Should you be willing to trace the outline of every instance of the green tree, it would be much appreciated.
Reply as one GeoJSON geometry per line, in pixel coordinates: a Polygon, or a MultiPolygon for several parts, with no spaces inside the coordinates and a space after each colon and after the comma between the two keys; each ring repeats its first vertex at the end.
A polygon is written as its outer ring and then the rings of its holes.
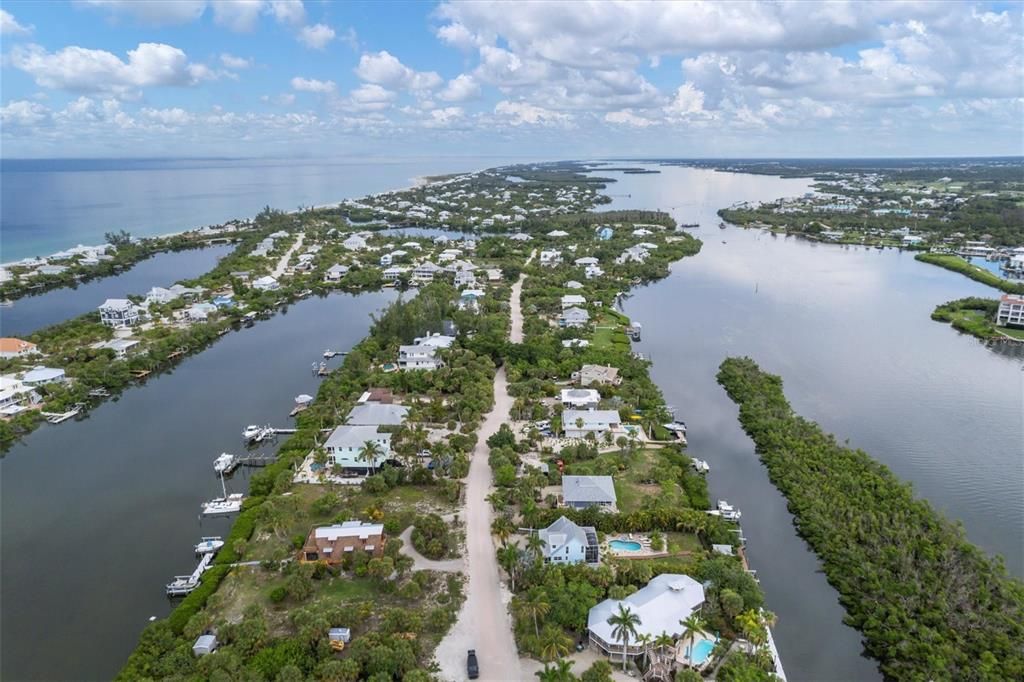
{"type": "Polygon", "coordinates": [[[702,632],[707,625],[700,613],[695,611],[688,616],[685,620],[680,620],[679,623],[683,627],[682,638],[688,641],[686,656],[689,660],[692,654],[692,647],[694,640],[698,634],[702,632]]]}
{"type": "Polygon", "coordinates": [[[535,673],[536,676],[540,678],[541,682],[572,682],[577,679],[571,672],[572,665],[570,661],[562,658],[560,658],[552,664],[546,663],[544,669],[535,673]]]}
{"type": "Polygon", "coordinates": [[[535,627],[535,635],[539,637],[539,619],[543,619],[547,614],[550,609],[550,603],[546,600],[544,591],[539,588],[534,588],[525,594],[518,597],[515,607],[521,616],[532,619],[535,627]]]}
{"type": "Polygon", "coordinates": [[[367,440],[360,450],[357,457],[358,460],[367,462],[371,471],[371,475],[375,472],[377,459],[384,454],[380,445],[373,441],[367,440]]]}
{"type": "Polygon", "coordinates": [[[641,624],[641,620],[640,616],[627,607],[620,603],[618,612],[613,614],[607,619],[607,623],[613,626],[612,633],[613,637],[622,644],[623,672],[626,670],[627,658],[627,650],[630,638],[637,636],[637,627],[641,624]]]}
{"type": "Polygon", "coordinates": [[[547,661],[551,661],[570,653],[572,645],[572,640],[560,627],[549,624],[542,629],[538,638],[539,648],[542,660],[547,661]]]}

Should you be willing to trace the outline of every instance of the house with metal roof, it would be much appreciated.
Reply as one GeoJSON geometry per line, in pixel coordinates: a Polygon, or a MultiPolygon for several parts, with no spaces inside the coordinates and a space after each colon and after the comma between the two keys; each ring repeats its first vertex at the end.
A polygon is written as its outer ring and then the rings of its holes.
{"type": "Polygon", "coordinates": [[[589,364],[582,366],[580,370],[572,374],[572,379],[578,382],[580,386],[588,386],[595,383],[617,385],[621,383],[621,379],[618,375],[619,369],[614,367],[589,364]]]}
{"type": "Polygon", "coordinates": [[[701,583],[684,574],[662,574],[654,578],[643,588],[621,600],[607,599],[590,609],[588,616],[588,627],[591,645],[604,653],[620,660],[624,656],[633,658],[643,653],[644,648],[638,641],[645,636],[656,637],[664,632],[676,639],[682,636],[683,627],[680,623],[700,609],[705,600],[704,588],[701,583]],[[627,609],[639,617],[635,635],[625,645],[612,634],[615,627],[607,622],[610,617],[619,612],[620,606],[627,609]]]}
{"type": "Polygon", "coordinates": [[[58,368],[50,368],[42,366],[37,366],[25,373],[21,380],[25,385],[34,387],[54,383],[62,383],[66,381],[65,370],[58,368]]]}
{"type": "Polygon", "coordinates": [[[339,282],[350,270],[349,266],[338,264],[333,265],[325,271],[324,280],[326,282],[339,282]]]}
{"type": "Polygon", "coordinates": [[[371,426],[392,425],[402,425],[405,421],[410,408],[405,406],[378,402],[368,401],[355,406],[350,412],[346,420],[348,425],[367,425],[371,426]]]}
{"type": "Polygon", "coordinates": [[[570,564],[584,563],[593,564],[599,563],[599,550],[597,534],[595,527],[583,527],[562,516],[546,528],[538,530],[538,535],[543,543],[541,549],[544,560],[549,563],[570,564]]]}
{"type": "Polygon", "coordinates": [[[357,552],[364,552],[378,557],[383,554],[385,541],[383,524],[375,524],[352,520],[329,526],[314,527],[308,535],[305,543],[299,553],[299,562],[310,562],[321,561],[332,565],[341,563],[347,555],[351,555],[357,552]]]}
{"type": "Polygon", "coordinates": [[[561,306],[563,310],[572,307],[585,305],[587,301],[584,296],[577,294],[566,294],[561,297],[561,306]]]}
{"type": "Polygon", "coordinates": [[[577,409],[566,409],[562,416],[562,425],[566,438],[584,438],[591,433],[596,437],[601,437],[606,432],[621,426],[621,419],[617,410],[577,409]]]}
{"type": "Polygon", "coordinates": [[[339,465],[345,470],[366,473],[376,469],[391,457],[391,433],[380,433],[376,425],[344,425],[336,428],[331,434],[324,445],[328,461],[328,466],[339,465]],[[369,442],[378,447],[378,454],[368,460],[361,455],[369,442]]]}
{"type": "Polygon", "coordinates": [[[252,284],[253,288],[264,291],[272,291],[280,288],[279,282],[274,278],[270,276],[264,276],[255,280],[252,284]]]}
{"type": "Polygon", "coordinates": [[[617,500],[612,476],[565,475],[562,479],[562,495],[564,504],[570,508],[579,509],[595,506],[607,509],[614,510],[617,500]]]}
{"type": "Polygon", "coordinates": [[[601,399],[599,392],[595,389],[573,388],[561,390],[561,402],[564,408],[580,410],[588,410],[595,409],[598,405],[601,399]]]}
{"type": "Polygon", "coordinates": [[[140,315],[138,307],[128,299],[107,299],[104,303],[99,306],[100,319],[102,324],[115,328],[121,328],[136,325],[139,321],[140,315]]]}
{"type": "Polygon", "coordinates": [[[589,313],[584,309],[577,307],[571,307],[564,310],[558,319],[559,326],[567,328],[575,328],[582,327],[588,324],[590,319],[589,313]]]}

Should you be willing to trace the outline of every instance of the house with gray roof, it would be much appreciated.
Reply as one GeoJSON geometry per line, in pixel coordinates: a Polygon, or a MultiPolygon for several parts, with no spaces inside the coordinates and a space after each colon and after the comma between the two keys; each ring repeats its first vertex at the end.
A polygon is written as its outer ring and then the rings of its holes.
{"type": "Polygon", "coordinates": [[[575,564],[580,563],[597,564],[599,560],[599,550],[597,534],[595,527],[583,527],[562,516],[546,528],[538,530],[538,535],[543,543],[541,550],[545,562],[564,564],[575,564]]]}
{"type": "Polygon", "coordinates": [[[561,389],[560,400],[564,408],[580,410],[586,410],[595,409],[599,404],[601,397],[598,391],[594,389],[570,388],[570,389],[561,389]]]}
{"type": "Polygon", "coordinates": [[[577,307],[571,307],[562,311],[558,319],[559,326],[566,328],[576,328],[585,326],[589,323],[590,317],[588,312],[584,309],[577,307]]]}
{"type": "Polygon", "coordinates": [[[643,653],[644,648],[638,641],[644,636],[656,637],[664,632],[676,639],[682,636],[683,627],[680,623],[700,609],[705,600],[703,585],[689,576],[682,574],[662,574],[652,579],[646,586],[621,600],[607,599],[590,609],[588,616],[589,639],[592,646],[613,658],[621,660],[623,656],[633,658],[643,653]],[[635,636],[631,637],[625,645],[612,634],[614,626],[608,623],[608,619],[619,611],[620,607],[628,609],[639,617],[635,636]]]}
{"type": "Polygon", "coordinates": [[[590,433],[599,438],[606,432],[613,430],[621,426],[621,419],[617,410],[577,409],[566,409],[562,415],[562,425],[565,436],[569,438],[585,438],[590,433]]]}
{"type": "Polygon", "coordinates": [[[565,475],[562,479],[562,495],[565,506],[575,509],[582,509],[595,506],[614,511],[617,499],[612,476],[565,475]]]}
{"type": "Polygon", "coordinates": [[[376,425],[344,425],[338,427],[333,431],[324,445],[329,467],[337,464],[347,471],[366,473],[377,468],[391,457],[391,433],[380,433],[376,425]],[[363,458],[362,454],[368,443],[376,444],[379,453],[371,458],[372,462],[363,458]]]}
{"type": "Polygon", "coordinates": [[[348,425],[368,425],[372,426],[393,425],[402,425],[405,421],[410,408],[405,406],[371,401],[367,401],[356,406],[351,410],[346,420],[348,425]]]}
{"type": "Polygon", "coordinates": [[[595,383],[600,384],[618,385],[622,381],[618,375],[619,369],[614,367],[589,364],[585,364],[579,371],[572,374],[572,379],[578,382],[582,386],[588,386],[595,383]]]}
{"type": "Polygon", "coordinates": [[[350,270],[349,266],[338,264],[333,265],[325,271],[324,280],[326,282],[339,282],[350,270]]]}
{"type": "Polygon", "coordinates": [[[100,319],[102,324],[115,328],[121,328],[135,325],[139,322],[140,314],[137,306],[128,299],[107,299],[104,303],[99,306],[100,319]]]}

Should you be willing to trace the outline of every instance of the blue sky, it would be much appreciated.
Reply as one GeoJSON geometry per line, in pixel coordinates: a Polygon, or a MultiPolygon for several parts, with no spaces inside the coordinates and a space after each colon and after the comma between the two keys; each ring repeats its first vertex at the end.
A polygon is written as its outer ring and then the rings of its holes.
{"type": "Polygon", "coordinates": [[[346,3],[292,0],[75,0],[71,2],[12,2],[1,5],[2,67],[0,86],[3,157],[204,156],[513,154],[538,157],[660,155],[697,156],[779,156],[1003,155],[1023,153],[1024,96],[1021,3],[746,2],[346,3]]]}

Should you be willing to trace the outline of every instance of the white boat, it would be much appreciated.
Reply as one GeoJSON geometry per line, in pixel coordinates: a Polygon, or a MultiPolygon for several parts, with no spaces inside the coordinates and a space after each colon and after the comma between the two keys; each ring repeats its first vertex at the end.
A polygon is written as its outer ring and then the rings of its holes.
{"type": "Polygon", "coordinates": [[[249,425],[245,427],[242,433],[242,438],[248,441],[252,441],[258,437],[262,430],[260,426],[256,425],[249,425]]]}
{"type": "Polygon", "coordinates": [[[214,536],[212,537],[203,537],[200,543],[196,544],[194,549],[196,554],[207,554],[215,552],[224,546],[224,542],[220,536],[214,536]]]}
{"type": "Polygon", "coordinates": [[[726,501],[724,500],[718,500],[717,505],[717,509],[723,518],[729,520],[738,520],[741,516],[741,511],[735,508],[726,501]]]}
{"type": "Polygon", "coordinates": [[[706,461],[698,459],[692,459],[692,465],[698,473],[707,474],[710,470],[710,466],[706,461]]]}
{"type": "Polygon", "coordinates": [[[236,513],[240,511],[245,498],[244,494],[238,493],[228,494],[225,487],[223,472],[220,475],[222,486],[222,497],[216,498],[201,505],[204,515],[220,515],[236,513]]]}
{"type": "Polygon", "coordinates": [[[667,430],[679,433],[685,434],[687,430],[685,423],[680,421],[675,421],[663,425],[667,430]]]}
{"type": "Polygon", "coordinates": [[[235,460],[235,456],[228,453],[223,453],[215,459],[213,464],[215,472],[219,474],[223,473],[229,469],[235,460]]]}

